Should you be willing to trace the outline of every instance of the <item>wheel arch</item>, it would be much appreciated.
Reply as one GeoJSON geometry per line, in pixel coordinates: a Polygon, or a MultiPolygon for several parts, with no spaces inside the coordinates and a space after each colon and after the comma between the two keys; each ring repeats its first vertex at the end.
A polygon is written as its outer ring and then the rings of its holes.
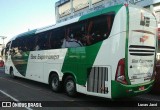
{"type": "Polygon", "coordinates": [[[13,72],[13,67],[11,65],[9,69],[9,73],[10,75],[12,70],[13,72]]]}
{"type": "Polygon", "coordinates": [[[59,77],[60,77],[57,71],[51,71],[49,74],[48,80],[48,84],[50,84],[51,77],[53,74],[57,74],[58,76],[59,77]]]}
{"type": "Polygon", "coordinates": [[[77,82],[77,78],[74,73],[70,72],[64,72],[62,76],[62,79],[60,76],[57,71],[51,71],[49,74],[48,80],[48,84],[50,84],[50,79],[52,75],[53,74],[57,74],[60,80],[61,82],[62,80],[62,84],[63,84],[65,80],[68,76],[72,76],[74,79],[76,84],[77,82]]]}
{"type": "Polygon", "coordinates": [[[63,75],[62,79],[62,83],[64,83],[65,79],[69,76],[72,76],[74,79],[76,84],[77,82],[77,77],[75,76],[76,75],[71,72],[65,72],[63,75]]]}

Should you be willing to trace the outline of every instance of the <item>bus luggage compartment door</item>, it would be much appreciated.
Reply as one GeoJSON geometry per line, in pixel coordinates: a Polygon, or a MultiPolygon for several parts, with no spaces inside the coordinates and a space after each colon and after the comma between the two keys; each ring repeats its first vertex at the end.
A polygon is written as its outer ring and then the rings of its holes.
{"type": "Polygon", "coordinates": [[[102,94],[108,94],[108,93],[110,90],[110,86],[108,82],[110,81],[109,72],[110,69],[107,67],[93,67],[89,68],[88,74],[87,85],[87,92],[90,92],[102,94]]]}

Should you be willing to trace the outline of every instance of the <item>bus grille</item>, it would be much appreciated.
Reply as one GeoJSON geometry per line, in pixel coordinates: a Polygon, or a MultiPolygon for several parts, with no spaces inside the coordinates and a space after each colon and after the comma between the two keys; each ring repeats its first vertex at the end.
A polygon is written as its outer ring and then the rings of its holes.
{"type": "Polygon", "coordinates": [[[89,70],[88,73],[87,87],[87,91],[92,92],[105,94],[108,93],[108,87],[105,87],[105,81],[109,82],[108,81],[108,68],[104,67],[93,67],[89,69],[87,70],[89,70]]]}
{"type": "Polygon", "coordinates": [[[130,55],[137,56],[150,56],[154,55],[155,51],[155,47],[150,46],[146,46],[134,45],[130,45],[129,47],[129,51],[130,55]]]}

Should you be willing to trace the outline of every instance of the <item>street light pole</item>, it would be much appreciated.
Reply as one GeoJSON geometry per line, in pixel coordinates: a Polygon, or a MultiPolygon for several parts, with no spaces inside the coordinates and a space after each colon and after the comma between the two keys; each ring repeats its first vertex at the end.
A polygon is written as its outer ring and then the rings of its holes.
{"type": "Polygon", "coordinates": [[[3,40],[3,47],[4,45],[4,39],[8,38],[5,36],[0,36],[3,40]]]}

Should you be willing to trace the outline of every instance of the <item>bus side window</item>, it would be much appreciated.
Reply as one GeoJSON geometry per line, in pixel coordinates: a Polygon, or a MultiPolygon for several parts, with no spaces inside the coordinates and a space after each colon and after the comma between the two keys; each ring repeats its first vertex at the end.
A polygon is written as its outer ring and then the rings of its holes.
{"type": "Polygon", "coordinates": [[[43,46],[43,50],[47,50],[50,49],[50,38],[51,32],[49,31],[47,32],[42,36],[44,37],[43,41],[44,39],[43,44],[44,42],[43,46]]]}
{"type": "Polygon", "coordinates": [[[61,48],[65,34],[64,29],[64,27],[60,27],[62,28],[59,28],[56,30],[54,38],[55,42],[55,49],[57,49],[61,48]]]}
{"type": "Polygon", "coordinates": [[[14,46],[16,50],[17,48],[17,53],[18,53],[22,54],[25,50],[25,41],[26,43],[25,38],[21,37],[22,38],[17,38],[15,41],[13,46],[14,46]]]}
{"type": "Polygon", "coordinates": [[[107,14],[92,18],[88,20],[87,21],[87,29],[86,29],[87,31],[85,37],[86,35],[87,43],[86,41],[87,45],[91,45],[103,40],[108,38],[111,30],[114,18],[114,14],[112,13],[107,13],[107,14]]]}
{"type": "Polygon", "coordinates": [[[34,43],[35,41],[34,46],[34,51],[36,51],[41,50],[40,45],[40,37],[41,36],[37,35],[35,36],[34,37],[34,43]]]}
{"type": "Polygon", "coordinates": [[[65,35],[64,32],[64,27],[60,27],[62,28],[59,28],[52,30],[52,33],[51,31],[48,37],[48,38],[49,45],[47,45],[51,48],[49,49],[57,49],[61,48],[63,42],[64,36],[65,35]]]}
{"type": "Polygon", "coordinates": [[[43,33],[39,33],[41,34],[37,34],[37,35],[32,37],[31,40],[33,40],[33,44],[31,44],[33,48],[31,49],[34,51],[42,50],[46,49],[45,44],[46,39],[45,41],[45,35],[47,34],[43,33]]]}
{"type": "Polygon", "coordinates": [[[31,51],[32,42],[31,39],[32,36],[30,36],[26,38],[25,41],[25,51],[31,51]]]}
{"type": "Polygon", "coordinates": [[[11,48],[11,52],[10,50],[11,54],[11,55],[15,55],[16,53],[15,54],[16,50],[15,52],[17,46],[15,45],[17,45],[16,40],[13,40],[12,43],[11,48]]]}
{"type": "Polygon", "coordinates": [[[35,36],[31,36],[28,38],[28,42],[27,47],[29,51],[34,51],[35,43],[35,36]]]}
{"type": "Polygon", "coordinates": [[[54,32],[53,29],[49,34],[48,39],[49,45],[49,49],[54,49],[55,47],[54,32]]]}
{"type": "Polygon", "coordinates": [[[6,46],[5,55],[5,60],[7,60],[8,59],[9,51],[10,46],[11,42],[8,42],[6,46]]]}
{"type": "Polygon", "coordinates": [[[39,50],[43,50],[47,49],[46,44],[46,33],[42,33],[38,35],[36,40],[37,40],[38,51],[39,50]]]}
{"type": "Polygon", "coordinates": [[[29,38],[25,37],[21,39],[22,43],[21,51],[24,52],[26,52],[28,50],[27,45],[27,39],[29,38]]]}
{"type": "Polygon", "coordinates": [[[82,28],[84,24],[81,22],[77,22],[79,23],[74,23],[69,25],[65,27],[65,36],[62,42],[63,42],[61,47],[64,48],[70,48],[79,47],[83,46],[82,41],[83,35],[82,28]]]}

